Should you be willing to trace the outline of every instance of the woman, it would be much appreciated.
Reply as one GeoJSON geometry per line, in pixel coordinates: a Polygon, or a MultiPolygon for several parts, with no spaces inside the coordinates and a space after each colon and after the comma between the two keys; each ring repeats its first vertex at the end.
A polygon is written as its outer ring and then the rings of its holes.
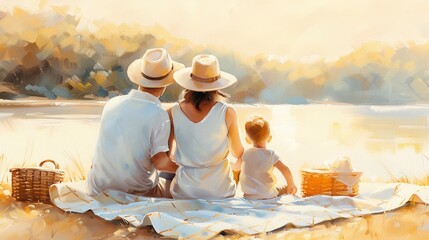
{"type": "Polygon", "coordinates": [[[182,69],[174,74],[175,81],[184,88],[184,99],[169,110],[171,125],[170,145],[175,140],[176,144],[175,159],[179,166],[170,188],[173,198],[185,199],[196,198],[221,198],[234,197],[236,186],[227,156],[230,149],[233,157],[240,158],[243,153],[243,147],[240,139],[236,113],[234,109],[220,100],[225,95],[219,91],[238,81],[233,75],[220,71],[217,58],[212,55],[198,55],[193,60],[192,68],[182,69]]]}

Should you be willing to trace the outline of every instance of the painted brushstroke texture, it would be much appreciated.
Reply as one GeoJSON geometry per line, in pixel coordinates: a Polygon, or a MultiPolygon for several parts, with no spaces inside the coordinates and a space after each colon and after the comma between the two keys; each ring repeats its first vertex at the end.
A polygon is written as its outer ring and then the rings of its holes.
{"type": "MultiPolygon", "coordinates": [[[[219,58],[222,69],[237,76],[240,82],[227,90],[232,95],[231,100],[237,102],[253,103],[257,102],[273,104],[305,104],[311,102],[329,101],[357,104],[406,104],[420,102],[428,102],[429,98],[429,42],[408,42],[397,46],[381,42],[370,42],[364,43],[334,60],[308,56],[305,61],[293,60],[278,55],[262,54],[248,57],[235,50],[206,44],[196,44],[188,40],[177,38],[160,26],[143,27],[133,24],[116,24],[106,19],[93,22],[93,29],[79,28],[82,23],[81,19],[71,14],[68,8],[52,7],[45,11],[32,12],[16,8],[11,12],[1,12],[0,17],[0,94],[2,98],[17,98],[34,95],[52,99],[59,98],[109,98],[128,92],[133,86],[126,76],[126,70],[131,61],[141,56],[148,47],[164,47],[170,52],[173,58],[188,65],[196,54],[204,52],[214,54],[219,58]]],[[[181,87],[174,85],[167,89],[162,101],[176,101],[181,91],[181,87]]],[[[271,44],[268,38],[266,44],[271,44]]]]}

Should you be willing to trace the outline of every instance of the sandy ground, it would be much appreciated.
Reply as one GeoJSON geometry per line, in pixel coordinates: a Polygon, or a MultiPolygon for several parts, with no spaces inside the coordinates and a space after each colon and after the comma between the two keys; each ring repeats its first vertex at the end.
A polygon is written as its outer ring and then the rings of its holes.
{"type": "MultiPolygon", "coordinates": [[[[151,226],[138,228],[131,227],[121,220],[108,222],[96,216],[91,211],[83,214],[67,213],[51,205],[15,201],[10,195],[10,186],[2,183],[0,198],[0,236],[4,239],[129,239],[158,239],[163,237],[157,234],[151,226]]],[[[244,236],[235,234],[231,232],[223,232],[214,239],[344,239],[427,239],[429,235],[429,206],[411,203],[406,206],[394,211],[350,219],[340,219],[323,223],[308,228],[295,228],[290,225],[275,231],[254,236],[244,236]]]]}

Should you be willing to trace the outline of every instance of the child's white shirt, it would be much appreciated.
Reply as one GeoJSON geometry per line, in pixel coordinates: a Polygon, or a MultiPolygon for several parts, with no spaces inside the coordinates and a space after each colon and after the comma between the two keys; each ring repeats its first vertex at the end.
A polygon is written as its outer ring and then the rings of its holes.
{"type": "Polygon", "coordinates": [[[240,180],[241,188],[244,194],[244,197],[252,199],[267,199],[272,198],[277,196],[278,192],[275,186],[277,181],[273,173],[275,163],[279,160],[279,156],[272,150],[263,148],[257,148],[253,147],[245,151],[242,157],[242,171],[240,175],[240,180]]]}

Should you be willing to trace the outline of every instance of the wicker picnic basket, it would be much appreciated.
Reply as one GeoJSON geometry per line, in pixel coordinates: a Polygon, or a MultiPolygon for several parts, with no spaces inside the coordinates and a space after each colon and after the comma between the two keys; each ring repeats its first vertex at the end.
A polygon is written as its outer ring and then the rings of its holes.
{"type": "Polygon", "coordinates": [[[10,169],[12,176],[12,196],[19,201],[26,201],[37,202],[50,203],[49,191],[49,187],[53,184],[63,181],[64,171],[60,170],[59,164],[52,160],[48,159],[40,162],[39,167],[27,168],[14,168],[10,169]],[[49,162],[55,165],[55,169],[42,168],[43,165],[48,162],[49,162]]]}
{"type": "Polygon", "coordinates": [[[359,194],[359,179],[363,172],[332,172],[327,169],[321,168],[319,169],[301,169],[302,183],[301,190],[304,197],[316,195],[346,196],[355,196],[359,194]],[[343,177],[349,177],[356,180],[353,185],[347,185],[339,180],[343,177]]]}

